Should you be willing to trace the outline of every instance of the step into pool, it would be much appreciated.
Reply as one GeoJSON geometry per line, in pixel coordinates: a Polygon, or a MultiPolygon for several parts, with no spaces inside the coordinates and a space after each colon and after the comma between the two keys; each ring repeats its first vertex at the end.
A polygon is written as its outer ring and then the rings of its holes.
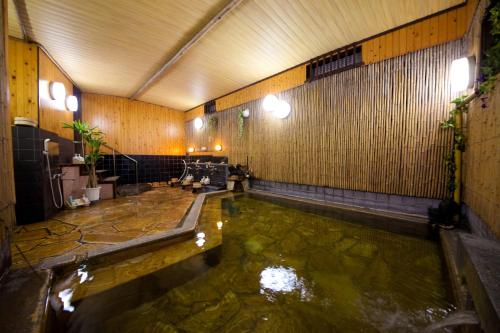
{"type": "Polygon", "coordinates": [[[53,311],[49,323],[54,332],[333,332],[419,332],[432,323],[442,319],[455,310],[439,246],[436,242],[420,237],[399,234],[360,223],[360,218],[346,219],[346,214],[301,208],[270,197],[250,194],[228,194],[205,198],[196,237],[169,245],[171,253],[160,247],[139,253],[134,257],[83,263],[78,269],[58,272],[50,301],[53,311]],[[169,265],[170,257],[180,255],[183,259],[169,265]]]}

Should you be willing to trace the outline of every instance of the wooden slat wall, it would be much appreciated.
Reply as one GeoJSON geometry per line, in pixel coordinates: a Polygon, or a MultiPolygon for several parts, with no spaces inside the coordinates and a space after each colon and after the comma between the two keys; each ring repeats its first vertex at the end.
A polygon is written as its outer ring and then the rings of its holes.
{"type": "MultiPolygon", "coordinates": [[[[478,0],[470,0],[461,7],[453,9],[441,14],[421,21],[403,28],[385,34],[362,43],[363,51],[362,55],[364,64],[369,64],[412,52],[458,39],[462,37],[468,28],[478,0]]],[[[291,69],[220,98],[216,99],[217,111],[221,111],[262,97],[271,93],[277,93],[304,84],[306,75],[306,66],[302,65],[291,69]]],[[[198,107],[186,112],[186,122],[203,115],[203,108],[198,107]]]]}
{"type": "Polygon", "coordinates": [[[362,43],[363,52],[362,57],[364,63],[369,64],[387,59],[425,48],[455,40],[463,37],[469,26],[472,16],[477,5],[477,0],[469,0],[466,5],[456,8],[435,16],[385,34],[362,43]]]}
{"type": "Polygon", "coordinates": [[[10,93],[10,120],[9,124],[13,123],[15,117],[28,117],[38,122],[38,47],[34,44],[27,43],[17,39],[10,38],[8,42],[8,65],[10,93]]]}
{"type": "Polygon", "coordinates": [[[185,153],[184,140],[184,113],[179,111],[148,103],[137,101],[132,101],[126,98],[112,96],[83,93],[82,98],[83,119],[92,125],[98,127],[105,133],[108,144],[123,153],[128,154],[153,155],[181,155],[185,153]]]}
{"type": "Polygon", "coordinates": [[[2,0],[0,3],[0,280],[11,264],[10,245],[9,241],[11,231],[15,224],[15,215],[14,211],[15,199],[15,194],[13,168],[12,135],[10,123],[8,85],[9,87],[7,61],[8,56],[7,31],[7,0],[2,0]]]}
{"type": "MultiPolygon", "coordinates": [[[[466,116],[467,147],[463,157],[463,200],[467,205],[489,228],[496,236],[500,238],[500,89],[498,85],[500,81],[500,75],[497,75],[497,87],[488,96],[486,109],[482,107],[482,100],[476,100],[471,103],[469,111],[466,116]]],[[[472,23],[471,31],[467,37],[468,54],[476,55],[476,59],[480,59],[481,48],[480,41],[483,13],[486,9],[486,1],[481,1],[478,12],[472,23]]]]}
{"type": "MultiPolygon", "coordinates": [[[[433,198],[444,198],[445,192],[446,172],[443,157],[450,148],[451,138],[449,131],[440,130],[439,122],[446,118],[452,97],[449,87],[448,75],[451,61],[462,55],[461,41],[456,41],[412,53],[385,61],[347,71],[280,93],[279,97],[292,105],[292,114],[286,120],[278,120],[262,110],[260,99],[219,113],[219,131],[218,136],[231,163],[245,163],[248,156],[250,167],[257,178],[275,181],[326,186],[338,188],[433,198]],[[238,109],[249,107],[251,114],[243,138],[238,137],[237,116],[238,109]]],[[[186,143],[200,145],[207,136],[206,130],[194,131],[191,120],[186,125],[186,143]]]]}
{"type": "Polygon", "coordinates": [[[73,140],[74,136],[72,129],[63,129],[63,124],[73,121],[73,112],[66,110],[65,103],[64,101],[55,101],[50,99],[48,91],[48,83],[52,81],[62,82],[65,86],[66,90],[66,95],[73,95],[73,85],[69,79],[64,75],[44,52],[39,48],[39,95],[39,127],[57,134],[62,137],[68,139],[73,140]]]}
{"type": "Polygon", "coordinates": [[[236,105],[240,105],[245,103],[265,96],[271,93],[276,93],[296,87],[303,84],[306,79],[306,65],[302,65],[252,85],[245,89],[220,98],[216,100],[216,110],[223,110],[236,105]]]}

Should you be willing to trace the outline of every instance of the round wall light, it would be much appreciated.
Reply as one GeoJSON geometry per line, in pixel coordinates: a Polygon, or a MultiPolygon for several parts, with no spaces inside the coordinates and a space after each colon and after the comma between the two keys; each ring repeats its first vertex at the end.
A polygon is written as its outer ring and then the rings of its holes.
{"type": "Polygon", "coordinates": [[[65,104],[66,102],[66,107],[69,111],[76,112],[78,109],[78,100],[76,96],[70,95],[71,96],[67,96],[66,99],[65,104]]]}
{"type": "Polygon", "coordinates": [[[64,100],[64,99],[66,95],[65,87],[63,83],[55,81],[51,81],[49,85],[49,91],[50,97],[54,100],[64,100]]]}
{"type": "Polygon", "coordinates": [[[276,108],[273,112],[273,115],[277,118],[282,119],[287,118],[291,111],[291,107],[290,104],[285,101],[281,100],[280,100],[276,108]]]}
{"type": "Polygon", "coordinates": [[[187,150],[188,153],[193,153],[195,151],[194,147],[189,147],[187,150]]]}
{"type": "Polygon", "coordinates": [[[277,97],[274,95],[270,94],[266,96],[263,101],[263,107],[266,112],[271,112],[275,111],[275,110],[278,105],[279,101],[277,97]]]}
{"type": "Polygon", "coordinates": [[[218,151],[222,151],[222,146],[220,144],[216,144],[218,145],[215,145],[215,150],[218,151]]]}
{"type": "Polygon", "coordinates": [[[452,62],[451,67],[450,77],[451,87],[452,91],[457,92],[463,91],[469,88],[472,88],[474,80],[473,81],[475,66],[475,58],[473,56],[456,59],[452,62]]]}
{"type": "Polygon", "coordinates": [[[242,115],[244,118],[248,118],[250,114],[250,110],[248,109],[246,109],[242,111],[242,115]]]}
{"type": "Polygon", "coordinates": [[[198,117],[194,119],[194,125],[195,129],[199,130],[200,129],[203,127],[203,120],[200,118],[198,117]]]}

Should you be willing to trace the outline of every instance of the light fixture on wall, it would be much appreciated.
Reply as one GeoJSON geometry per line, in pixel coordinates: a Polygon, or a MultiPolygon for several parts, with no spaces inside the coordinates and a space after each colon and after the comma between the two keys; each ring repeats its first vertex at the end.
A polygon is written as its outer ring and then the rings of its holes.
{"type": "Polygon", "coordinates": [[[187,150],[188,153],[193,153],[195,151],[194,147],[189,147],[187,150]]]}
{"type": "Polygon", "coordinates": [[[216,144],[218,145],[215,145],[215,150],[218,151],[222,151],[222,146],[220,144],[216,144]]]}
{"type": "Polygon", "coordinates": [[[250,114],[250,110],[248,108],[242,111],[242,115],[244,118],[248,118],[250,114]]]}
{"type": "Polygon", "coordinates": [[[207,147],[206,146],[202,146],[200,150],[203,152],[206,152],[207,151],[207,147]]]}
{"type": "Polygon", "coordinates": [[[463,91],[469,88],[473,87],[474,80],[475,64],[475,59],[474,55],[469,57],[465,57],[454,60],[451,65],[450,79],[451,87],[452,91],[457,92],[463,91]]]}
{"type": "Polygon", "coordinates": [[[263,107],[266,112],[273,112],[276,108],[279,102],[278,98],[274,95],[272,94],[270,94],[266,96],[263,101],[263,107]]]}
{"type": "Polygon", "coordinates": [[[278,104],[273,112],[273,115],[277,118],[282,119],[286,118],[290,114],[291,108],[290,104],[288,102],[281,100],[278,103],[278,104]]]}
{"type": "Polygon", "coordinates": [[[199,117],[198,117],[194,119],[194,125],[195,129],[199,130],[200,129],[203,127],[203,120],[199,117]]]}
{"type": "Polygon", "coordinates": [[[65,104],[66,102],[66,107],[69,111],[76,112],[78,109],[78,100],[76,96],[70,95],[71,96],[67,96],[66,99],[65,104]]]}
{"type": "Polygon", "coordinates": [[[49,92],[51,99],[56,100],[64,100],[64,99],[66,95],[65,87],[63,83],[55,81],[51,81],[49,85],[49,92]]]}

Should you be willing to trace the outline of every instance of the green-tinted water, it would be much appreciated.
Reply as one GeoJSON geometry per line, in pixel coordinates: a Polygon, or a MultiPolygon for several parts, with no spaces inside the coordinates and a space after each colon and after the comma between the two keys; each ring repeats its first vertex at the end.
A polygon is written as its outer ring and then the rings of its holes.
{"type": "MultiPolygon", "coordinates": [[[[199,275],[157,295],[151,300],[121,313],[111,315],[93,326],[96,332],[360,332],[418,332],[431,323],[441,319],[455,308],[448,297],[446,279],[437,244],[428,240],[400,235],[281,206],[263,199],[243,195],[229,198],[212,197],[208,199],[203,209],[197,245],[203,246],[204,239],[211,237],[208,230],[219,223],[223,233],[220,262],[199,275]]],[[[92,307],[104,306],[94,301],[92,307]]],[[[71,325],[75,331],[79,325],[71,325]]]]}

